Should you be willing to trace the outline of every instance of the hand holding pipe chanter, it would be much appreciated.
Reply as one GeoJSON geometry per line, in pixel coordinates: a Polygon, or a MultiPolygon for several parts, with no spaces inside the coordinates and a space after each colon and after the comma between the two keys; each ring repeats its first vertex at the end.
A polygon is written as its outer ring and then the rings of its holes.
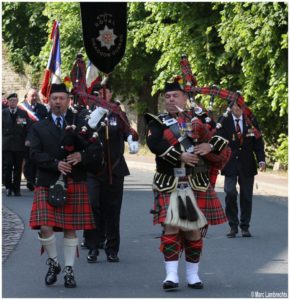
{"type": "MultiPolygon", "coordinates": [[[[181,156],[181,160],[186,164],[194,167],[198,162],[199,160],[199,155],[204,155],[208,154],[211,150],[211,146],[207,143],[203,143],[197,144],[194,143],[190,149],[190,150],[183,152],[181,156]]],[[[189,114],[184,111],[183,109],[176,105],[175,106],[179,113],[186,117],[190,121],[192,125],[191,127],[192,131],[189,135],[189,137],[193,138],[196,143],[200,142],[202,137],[201,133],[199,132],[202,132],[201,127],[204,126],[198,118],[193,116],[193,117],[189,114]]],[[[188,133],[184,133],[185,136],[188,133]]]]}

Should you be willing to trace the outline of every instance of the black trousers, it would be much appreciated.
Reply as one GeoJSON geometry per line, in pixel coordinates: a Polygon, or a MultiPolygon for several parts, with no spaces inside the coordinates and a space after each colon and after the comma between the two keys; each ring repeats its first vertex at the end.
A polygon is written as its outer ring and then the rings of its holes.
{"type": "Polygon", "coordinates": [[[228,219],[230,228],[237,229],[239,225],[241,229],[249,229],[252,211],[253,188],[254,182],[254,176],[248,176],[248,177],[241,175],[237,176],[225,176],[224,189],[226,195],[225,199],[226,209],[226,215],[228,219]],[[240,189],[240,221],[238,215],[238,203],[237,205],[238,192],[236,186],[238,182],[240,189]]]}
{"type": "Polygon", "coordinates": [[[97,176],[90,173],[87,178],[89,198],[93,211],[96,224],[96,230],[85,230],[84,235],[88,249],[97,249],[99,242],[104,240],[102,239],[105,232],[106,240],[105,250],[107,254],[112,253],[118,254],[120,243],[120,217],[123,194],[124,181],[124,177],[119,177],[113,176],[111,186],[109,183],[108,177],[105,175],[97,176]]]}
{"type": "Polygon", "coordinates": [[[24,160],[24,164],[23,173],[27,181],[35,185],[36,175],[37,169],[37,165],[30,159],[29,154],[29,150],[25,155],[24,160]]]}
{"type": "Polygon", "coordinates": [[[22,165],[25,152],[17,151],[3,151],[3,160],[4,182],[6,189],[9,189],[14,191],[15,192],[20,192],[21,177],[22,171],[22,165]]]}

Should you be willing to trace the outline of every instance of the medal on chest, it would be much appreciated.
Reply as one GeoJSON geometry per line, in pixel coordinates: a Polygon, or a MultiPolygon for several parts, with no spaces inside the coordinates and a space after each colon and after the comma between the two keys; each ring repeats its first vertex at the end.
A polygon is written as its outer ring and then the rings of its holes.
{"type": "Polygon", "coordinates": [[[109,125],[112,126],[117,126],[117,118],[113,116],[109,118],[109,125]]]}
{"type": "Polygon", "coordinates": [[[27,122],[25,118],[17,117],[16,120],[17,125],[26,125],[27,123],[27,122]]]}
{"type": "Polygon", "coordinates": [[[181,136],[188,136],[190,137],[192,133],[192,124],[190,122],[186,122],[186,120],[184,118],[178,117],[177,120],[179,128],[179,129],[181,136]]]}

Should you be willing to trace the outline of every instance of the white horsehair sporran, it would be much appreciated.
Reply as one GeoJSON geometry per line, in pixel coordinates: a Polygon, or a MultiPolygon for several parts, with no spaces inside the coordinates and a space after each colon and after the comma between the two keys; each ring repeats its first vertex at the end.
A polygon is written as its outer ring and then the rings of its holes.
{"type": "Polygon", "coordinates": [[[200,229],[207,225],[207,221],[206,218],[198,206],[196,199],[193,192],[191,188],[187,182],[183,183],[179,183],[177,189],[171,193],[169,206],[167,210],[165,224],[178,227],[185,231],[196,230],[200,229]],[[192,210],[196,216],[194,222],[192,216],[192,210]]]}

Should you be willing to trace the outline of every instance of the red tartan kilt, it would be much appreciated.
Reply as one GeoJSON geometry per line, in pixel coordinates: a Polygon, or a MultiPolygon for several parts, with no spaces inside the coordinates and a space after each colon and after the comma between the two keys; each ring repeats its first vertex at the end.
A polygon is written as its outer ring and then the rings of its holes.
{"type": "Polygon", "coordinates": [[[68,180],[67,195],[67,202],[64,207],[56,208],[50,205],[47,200],[48,196],[48,187],[39,186],[35,188],[34,194],[34,198],[32,206],[29,225],[30,225],[31,229],[39,229],[42,225],[53,227],[55,231],[70,230],[82,230],[86,229],[90,230],[95,228],[95,224],[92,210],[89,202],[87,186],[86,182],[79,182],[75,183],[70,179],[68,180]]]}
{"type": "MultiPolygon", "coordinates": [[[[197,201],[199,207],[205,216],[207,220],[209,225],[216,225],[221,224],[227,222],[227,219],[223,209],[220,201],[216,193],[211,186],[206,192],[201,192],[193,191],[197,201]]],[[[153,221],[154,225],[164,223],[166,218],[166,213],[170,203],[170,193],[161,193],[154,190],[154,210],[156,213],[154,214],[153,221]]]]}

